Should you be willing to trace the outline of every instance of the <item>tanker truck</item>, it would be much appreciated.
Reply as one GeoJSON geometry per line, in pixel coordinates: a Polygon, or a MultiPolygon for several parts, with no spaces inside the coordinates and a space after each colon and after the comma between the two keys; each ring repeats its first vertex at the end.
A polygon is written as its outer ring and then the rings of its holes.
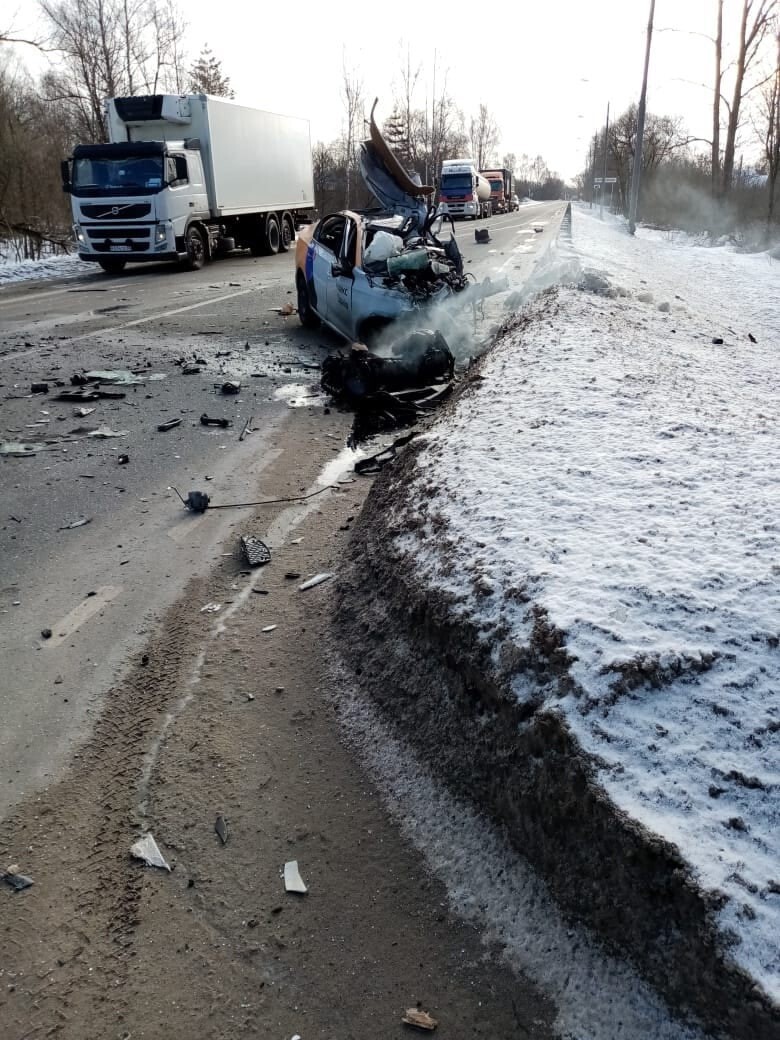
{"type": "Polygon", "coordinates": [[[128,262],[176,261],[188,269],[197,269],[206,261],[237,248],[249,249],[254,256],[287,251],[299,226],[312,220],[314,202],[309,123],[305,120],[244,107],[231,100],[202,94],[117,97],[104,102],[109,143],[79,144],[62,164],[63,189],[71,196],[75,236],[80,260],[97,262],[108,274],[119,274],[128,262]]]}
{"type": "Polygon", "coordinates": [[[489,181],[480,175],[473,160],[469,158],[463,159],[443,160],[439,188],[439,212],[454,217],[473,218],[488,217],[492,215],[491,188],[489,181]]]}

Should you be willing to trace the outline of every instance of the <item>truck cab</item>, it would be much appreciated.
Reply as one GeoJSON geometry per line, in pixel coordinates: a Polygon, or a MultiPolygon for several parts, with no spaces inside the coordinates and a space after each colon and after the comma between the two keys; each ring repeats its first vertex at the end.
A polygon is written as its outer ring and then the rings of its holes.
{"type": "Polygon", "coordinates": [[[472,159],[444,160],[442,164],[439,188],[439,213],[448,214],[454,218],[459,217],[475,219],[491,215],[492,209],[490,202],[490,184],[478,172],[472,159]]]}

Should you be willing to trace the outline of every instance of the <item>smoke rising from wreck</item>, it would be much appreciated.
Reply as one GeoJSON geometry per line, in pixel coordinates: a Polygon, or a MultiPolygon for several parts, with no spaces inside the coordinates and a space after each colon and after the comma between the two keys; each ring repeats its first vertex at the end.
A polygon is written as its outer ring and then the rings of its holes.
{"type": "Polygon", "coordinates": [[[506,264],[492,272],[480,281],[474,281],[464,290],[440,302],[423,307],[396,320],[377,335],[371,346],[372,352],[385,357],[398,356],[402,351],[404,341],[411,333],[429,330],[440,332],[444,336],[460,370],[483,354],[493,343],[502,324],[519,311],[538,293],[557,285],[579,283],[583,274],[582,264],[574,255],[569,242],[558,237],[537,261],[529,275],[519,273],[514,266],[506,264]]]}

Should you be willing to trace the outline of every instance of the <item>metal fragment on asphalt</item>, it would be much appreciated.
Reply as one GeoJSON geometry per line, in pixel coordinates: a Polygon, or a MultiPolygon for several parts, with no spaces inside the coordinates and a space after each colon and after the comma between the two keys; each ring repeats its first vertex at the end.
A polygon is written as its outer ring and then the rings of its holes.
{"type": "Polygon", "coordinates": [[[278,626],[277,624],[273,624],[264,627],[261,630],[262,633],[269,633],[275,630],[278,626]]]}
{"type": "Polygon", "coordinates": [[[297,860],[286,862],[284,866],[284,883],[286,891],[295,893],[306,894],[308,891],[307,887],[303,881],[299,872],[297,860]]]}
{"type": "Polygon", "coordinates": [[[171,872],[171,867],[164,858],[152,834],[149,832],[132,845],[130,851],[131,856],[144,862],[149,866],[156,867],[171,872]]]}
{"type": "Polygon", "coordinates": [[[249,565],[253,567],[263,566],[269,563],[271,559],[271,552],[267,545],[260,539],[253,535],[246,535],[241,537],[240,543],[242,551],[249,565]]]}
{"type": "Polygon", "coordinates": [[[229,836],[228,826],[226,821],[221,814],[216,817],[214,829],[220,840],[223,846],[227,843],[229,836]]]}
{"type": "Polygon", "coordinates": [[[201,613],[216,613],[221,609],[222,605],[221,603],[214,602],[210,602],[203,606],[200,610],[201,613]]]}
{"type": "Polygon", "coordinates": [[[334,574],[331,572],[323,572],[316,575],[299,585],[299,590],[304,591],[323,583],[333,578],[334,574]]]}
{"type": "Polygon", "coordinates": [[[18,865],[14,864],[9,866],[7,871],[0,871],[0,878],[7,884],[16,891],[21,891],[32,886],[35,882],[29,877],[19,873],[18,865]]]}

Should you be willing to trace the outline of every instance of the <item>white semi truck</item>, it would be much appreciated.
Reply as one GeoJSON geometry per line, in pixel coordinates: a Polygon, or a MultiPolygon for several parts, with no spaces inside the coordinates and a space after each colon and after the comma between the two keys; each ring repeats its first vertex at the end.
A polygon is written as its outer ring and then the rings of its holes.
{"type": "Polygon", "coordinates": [[[439,189],[439,212],[455,217],[489,217],[492,213],[490,183],[479,173],[473,160],[469,158],[442,161],[439,189]]]}
{"type": "Polygon", "coordinates": [[[230,100],[199,94],[111,98],[105,104],[109,143],[79,145],[62,165],[63,189],[70,194],[79,259],[97,262],[107,273],[120,273],[128,262],[175,261],[193,270],[207,260],[236,248],[248,248],[254,256],[288,250],[297,227],[312,220],[314,203],[310,134],[308,121],[243,107],[230,100]]]}

